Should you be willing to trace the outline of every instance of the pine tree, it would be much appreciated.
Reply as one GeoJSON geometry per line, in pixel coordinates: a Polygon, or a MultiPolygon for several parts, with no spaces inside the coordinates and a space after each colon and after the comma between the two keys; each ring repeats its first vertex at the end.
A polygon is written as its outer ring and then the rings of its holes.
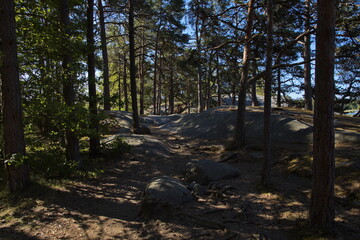
{"type": "Polygon", "coordinates": [[[318,0],[318,15],[317,22],[316,43],[315,94],[314,134],[313,147],[313,168],[310,210],[310,220],[311,226],[315,228],[331,230],[334,225],[335,212],[334,201],[334,171],[335,167],[334,150],[334,92],[335,34],[336,4],[336,0],[318,0]]]}
{"type": "Polygon", "coordinates": [[[6,160],[5,165],[9,187],[12,192],[25,188],[29,185],[30,181],[28,164],[25,155],[26,154],[25,147],[23,124],[22,118],[23,116],[21,102],[21,97],[19,76],[17,58],[17,50],[15,24],[15,17],[14,0],[0,0],[0,40],[0,69],[2,89],[3,121],[4,156],[6,160]]]}

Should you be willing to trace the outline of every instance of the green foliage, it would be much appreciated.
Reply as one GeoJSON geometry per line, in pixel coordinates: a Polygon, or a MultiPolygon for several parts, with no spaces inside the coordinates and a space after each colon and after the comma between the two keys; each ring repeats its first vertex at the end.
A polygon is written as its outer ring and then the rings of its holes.
{"type": "Polygon", "coordinates": [[[288,99],[288,103],[289,107],[302,108],[303,108],[304,104],[305,104],[304,99],[290,99],[292,98],[288,99]]]}
{"type": "Polygon", "coordinates": [[[77,162],[67,162],[65,158],[65,149],[55,144],[45,144],[41,147],[37,147],[33,148],[31,152],[28,154],[29,158],[29,163],[31,168],[31,172],[35,175],[47,178],[66,178],[71,176],[77,168],[77,162]]]}
{"type": "Polygon", "coordinates": [[[109,143],[105,143],[102,145],[103,149],[104,156],[112,157],[115,158],[120,156],[124,153],[127,153],[131,151],[131,147],[125,140],[125,139],[120,136],[116,136],[114,140],[113,140],[109,143]]]}
{"type": "Polygon", "coordinates": [[[27,160],[28,159],[27,156],[22,155],[22,154],[15,153],[13,154],[7,158],[6,158],[4,162],[6,165],[18,167],[24,164],[27,160]]]}

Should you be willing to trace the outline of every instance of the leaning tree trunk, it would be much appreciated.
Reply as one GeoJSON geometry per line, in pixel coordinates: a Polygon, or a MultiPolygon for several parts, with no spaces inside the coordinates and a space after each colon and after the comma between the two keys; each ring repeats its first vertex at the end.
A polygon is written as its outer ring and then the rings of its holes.
{"type": "Polygon", "coordinates": [[[100,142],[99,139],[99,124],[97,116],[97,101],[96,90],[95,67],[95,57],[94,52],[95,48],[94,43],[94,31],[93,18],[94,0],[88,0],[87,13],[87,43],[88,49],[87,47],[88,75],[89,101],[90,123],[90,127],[93,133],[90,137],[90,146],[89,150],[92,157],[97,156],[99,153],[100,142]]]}
{"type": "MultiPolygon", "coordinates": [[[[15,19],[14,0],[0,0],[0,41],[0,69],[2,88],[3,122],[4,156],[6,160],[14,154],[18,154],[21,158],[26,155],[22,117],[21,94],[17,58],[17,51],[15,25],[15,19]]],[[[18,165],[14,163],[10,164],[5,163],[5,167],[10,191],[13,192],[24,188],[30,183],[29,170],[27,161],[26,160],[18,165]]]]}
{"type": "MultiPolygon", "coordinates": [[[[76,117],[73,108],[75,101],[75,90],[74,75],[71,70],[72,58],[70,54],[72,50],[68,49],[63,51],[62,60],[62,66],[64,74],[63,85],[63,95],[65,103],[70,109],[71,107],[70,121],[76,121],[76,117]]],[[[80,168],[84,166],[80,154],[79,140],[75,132],[71,128],[67,126],[65,135],[66,143],[66,157],[67,161],[74,161],[78,163],[80,168]]],[[[70,35],[70,23],[68,1],[66,0],[61,0],[59,8],[60,22],[62,25],[63,36],[65,36],[63,40],[63,45],[62,50],[66,49],[68,45],[68,37],[66,37],[70,35]]]]}
{"type": "Polygon", "coordinates": [[[238,102],[237,117],[235,129],[235,139],[234,143],[235,147],[239,147],[244,145],[245,141],[245,120],[246,98],[246,93],[248,77],[249,63],[249,59],[251,43],[252,29],[254,6],[254,0],[250,0],[248,4],[248,8],[247,25],[245,30],[246,34],[245,35],[245,39],[243,57],[243,65],[240,82],[240,88],[238,102]]]}
{"type": "Polygon", "coordinates": [[[131,89],[132,109],[133,125],[133,129],[134,133],[141,133],[140,130],[140,125],[138,112],[137,99],[136,78],[135,54],[135,38],[134,17],[134,2],[137,0],[129,0],[129,45],[130,67],[130,79],[131,89]]]}
{"type": "Polygon", "coordinates": [[[269,186],[271,181],[270,177],[271,159],[271,92],[272,74],[273,40],[273,0],[267,0],[267,39],[266,62],[265,85],[265,89],[264,94],[265,92],[264,113],[264,160],[261,181],[262,186],[269,186]]]}
{"type": "Polygon", "coordinates": [[[309,213],[311,226],[320,229],[326,229],[330,230],[334,225],[335,210],[334,205],[334,112],[334,75],[335,31],[336,9],[336,0],[318,0],[318,17],[317,24],[316,43],[315,94],[314,132],[313,147],[313,166],[311,200],[309,213]]]}
{"type": "MultiPolygon", "coordinates": [[[[311,76],[311,34],[309,34],[304,36],[304,62],[305,60],[304,69],[304,83],[305,109],[310,110],[314,109],[313,108],[312,103],[312,97],[311,76]]],[[[305,31],[308,31],[310,28],[310,0],[306,0],[306,4],[305,25],[305,31]]]]}
{"type": "Polygon", "coordinates": [[[106,35],[106,31],[104,15],[102,0],[98,0],[99,15],[100,25],[100,31],[101,45],[103,61],[103,74],[104,102],[104,110],[111,110],[110,95],[109,76],[108,55],[107,46],[106,35]]]}

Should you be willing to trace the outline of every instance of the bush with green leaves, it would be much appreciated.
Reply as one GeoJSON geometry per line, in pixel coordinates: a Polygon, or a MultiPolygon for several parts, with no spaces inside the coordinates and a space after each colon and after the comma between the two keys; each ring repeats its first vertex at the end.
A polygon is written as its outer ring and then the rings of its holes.
{"type": "Polygon", "coordinates": [[[127,153],[131,151],[131,146],[127,143],[123,137],[117,135],[115,138],[115,139],[108,143],[104,143],[102,146],[103,148],[103,152],[106,157],[116,157],[120,156],[124,153],[127,153]]]}

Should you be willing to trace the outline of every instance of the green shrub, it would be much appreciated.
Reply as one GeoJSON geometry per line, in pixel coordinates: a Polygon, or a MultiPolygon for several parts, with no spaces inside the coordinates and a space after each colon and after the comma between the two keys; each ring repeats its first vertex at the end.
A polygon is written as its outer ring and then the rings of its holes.
{"type": "Polygon", "coordinates": [[[125,140],[125,139],[120,136],[116,136],[114,140],[109,143],[106,143],[102,145],[103,150],[103,154],[107,157],[118,157],[122,155],[123,153],[127,153],[131,151],[131,147],[125,140]]]}

